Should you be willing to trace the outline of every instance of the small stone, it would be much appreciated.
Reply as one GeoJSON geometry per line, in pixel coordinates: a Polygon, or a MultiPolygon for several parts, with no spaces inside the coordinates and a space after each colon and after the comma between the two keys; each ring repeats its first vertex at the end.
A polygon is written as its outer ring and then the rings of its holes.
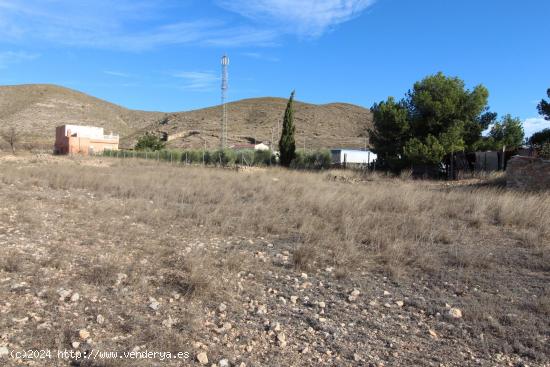
{"type": "Polygon", "coordinates": [[[324,309],[326,306],[325,302],[322,301],[318,303],[319,307],[324,309]]]}
{"type": "Polygon", "coordinates": [[[96,320],[97,323],[101,325],[104,324],[105,320],[105,319],[102,315],[98,314],[100,315],[97,315],[96,320]]]}
{"type": "Polygon", "coordinates": [[[229,360],[227,359],[223,359],[219,361],[218,366],[221,367],[229,367],[230,365],[229,360]]]}
{"type": "Polygon", "coordinates": [[[290,300],[292,304],[296,304],[296,303],[298,299],[298,297],[296,296],[292,296],[291,295],[290,300]]]}
{"type": "Polygon", "coordinates": [[[271,329],[276,332],[279,332],[281,329],[280,324],[281,323],[277,322],[273,325],[272,325],[271,329]]]}
{"type": "Polygon", "coordinates": [[[435,339],[436,338],[438,337],[437,333],[432,329],[430,329],[428,330],[431,337],[435,339]]]}
{"type": "Polygon", "coordinates": [[[402,301],[397,301],[395,302],[398,307],[402,307],[404,306],[404,302],[402,301]]]}
{"type": "Polygon", "coordinates": [[[27,317],[23,317],[25,318],[16,319],[18,318],[12,318],[12,321],[16,323],[23,324],[24,324],[30,319],[27,317]]]}
{"type": "Polygon", "coordinates": [[[383,294],[385,296],[389,296],[392,294],[390,292],[386,291],[384,291],[383,294]]]}
{"type": "Polygon", "coordinates": [[[1,347],[0,348],[0,358],[5,357],[3,356],[7,356],[9,355],[9,351],[7,347],[3,346],[1,347]]]}
{"type": "Polygon", "coordinates": [[[451,308],[448,313],[451,318],[458,319],[462,318],[462,311],[460,309],[456,308],[451,308]]]}
{"type": "Polygon", "coordinates": [[[306,279],[308,278],[308,275],[305,273],[301,273],[301,278],[306,279]]]}
{"type": "Polygon", "coordinates": [[[155,298],[151,297],[149,299],[150,304],[149,305],[150,308],[155,311],[159,309],[160,304],[155,298]]]}
{"type": "Polygon", "coordinates": [[[281,347],[285,347],[286,345],[286,336],[283,332],[277,334],[277,337],[279,344],[281,347]]]}
{"type": "Polygon", "coordinates": [[[80,342],[74,341],[76,342],[72,342],[72,344],[71,344],[73,348],[74,349],[78,349],[80,345],[80,342]]]}
{"type": "Polygon", "coordinates": [[[349,301],[351,302],[355,302],[360,294],[360,291],[356,289],[354,289],[350,294],[348,298],[349,301]]]}
{"type": "Polygon", "coordinates": [[[170,314],[168,318],[168,319],[162,321],[162,325],[167,328],[171,328],[175,323],[175,321],[171,318],[170,314]]]}
{"type": "Polygon", "coordinates": [[[117,276],[116,286],[118,286],[122,284],[128,277],[126,274],[122,273],[118,273],[117,276]]]}
{"type": "Polygon", "coordinates": [[[204,352],[200,352],[202,353],[197,354],[196,358],[200,364],[205,365],[208,363],[208,358],[206,353],[204,352]]]}
{"type": "Polygon", "coordinates": [[[257,314],[262,315],[267,314],[267,305],[259,305],[257,310],[257,314]]]}
{"type": "Polygon", "coordinates": [[[219,312],[222,313],[226,311],[227,309],[227,305],[223,303],[221,303],[218,308],[219,312]]]}
{"type": "Polygon", "coordinates": [[[59,300],[62,301],[63,301],[67,298],[72,294],[72,291],[70,290],[61,289],[58,291],[58,295],[60,296],[59,300]]]}
{"type": "Polygon", "coordinates": [[[81,329],[79,332],[79,335],[80,339],[85,340],[89,338],[90,337],[90,333],[85,329],[81,329]]]}
{"type": "Polygon", "coordinates": [[[71,302],[77,302],[80,298],[79,293],[74,293],[71,297],[71,299],[70,297],[71,302]]]}

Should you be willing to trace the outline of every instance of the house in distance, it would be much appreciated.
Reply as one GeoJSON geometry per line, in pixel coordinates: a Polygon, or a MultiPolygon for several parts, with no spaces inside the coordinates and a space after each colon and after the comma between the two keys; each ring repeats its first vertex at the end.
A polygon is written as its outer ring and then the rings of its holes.
{"type": "Polygon", "coordinates": [[[342,165],[367,165],[372,163],[377,160],[377,155],[369,150],[342,149],[331,149],[331,155],[332,163],[337,166],[342,165]]]}
{"type": "Polygon", "coordinates": [[[54,149],[54,154],[73,154],[90,155],[96,153],[100,153],[106,150],[118,150],[119,144],[119,136],[113,134],[105,135],[104,128],[91,126],[69,125],[63,125],[56,128],[56,139],[54,149]]]}

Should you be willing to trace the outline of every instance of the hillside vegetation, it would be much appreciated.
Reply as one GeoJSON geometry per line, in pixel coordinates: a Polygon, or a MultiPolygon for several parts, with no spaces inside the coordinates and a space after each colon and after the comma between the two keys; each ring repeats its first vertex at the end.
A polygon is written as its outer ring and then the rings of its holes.
{"type": "MultiPolygon", "coordinates": [[[[169,135],[168,148],[195,148],[204,147],[205,141],[208,148],[218,147],[221,110],[219,106],[185,112],[163,113],[131,110],[67,88],[51,85],[0,86],[0,128],[15,126],[24,132],[24,141],[28,143],[35,142],[48,145],[53,144],[55,127],[64,124],[80,124],[104,127],[109,132],[119,133],[122,137],[121,146],[127,148],[133,147],[138,137],[148,132],[160,134],[164,132],[169,135]]],[[[297,143],[300,149],[305,144],[308,149],[334,147],[364,147],[367,128],[370,126],[372,118],[369,110],[358,106],[341,103],[318,105],[297,102],[295,115],[297,131],[297,143]]],[[[278,141],[277,127],[283,116],[286,100],[278,98],[256,98],[233,102],[228,105],[229,121],[229,144],[239,144],[248,143],[256,139],[260,141],[270,141],[274,132],[274,141],[278,141]]]]}

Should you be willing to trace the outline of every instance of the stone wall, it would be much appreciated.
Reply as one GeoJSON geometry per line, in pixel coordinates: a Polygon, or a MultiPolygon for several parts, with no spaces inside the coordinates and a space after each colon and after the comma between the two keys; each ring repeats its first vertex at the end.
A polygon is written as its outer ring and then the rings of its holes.
{"type": "Polygon", "coordinates": [[[550,190],[550,161],[532,157],[515,156],[508,161],[506,173],[506,181],[508,187],[531,190],[550,190]]]}

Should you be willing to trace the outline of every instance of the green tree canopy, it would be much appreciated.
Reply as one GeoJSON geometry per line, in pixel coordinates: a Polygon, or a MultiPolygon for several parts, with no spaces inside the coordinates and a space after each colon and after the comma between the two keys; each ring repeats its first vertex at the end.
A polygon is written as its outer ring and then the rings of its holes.
{"type": "Polygon", "coordinates": [[[135,146],[135,150],[141,150],[156,151],[161,150],[165,147],[165,143],[158,137],[150,133],[146,133],[146,134],[138,138],[137,144],[135,146]]]}
{"type": "Polygon", "coordinates": [[[503,117],[500,122],[498,122],[493,125],[489,134],[494,141],[496,150],[505,147],[509,149],[515,149],[521,147],[524,140],[524,132],[521,120],[518,118],[514,118],[508,114],[503,117]]]}
{"type": "Polygon", "coordinates": [[[442,161],[445,154],[445,149],[438,139],[432,135],[428,135],[424,143],[417,138],[412,138],[405,144],[404,151],[405,156],[413,163],[425,165],[435,165],[442,161]]]}
{"type": "Polygon", "coordinates": [[[292,91],[291,95],[288,101],[284,116],[282,132],[279,143],[280,157],[280,164],[285,167],[289,167],[291,163],[296,157],[295,132],[295,127],[293,119],[293,102],[295,94],[295,91],[292,91]]]}
{"type": "Polygon", "coordinates": [[[376,149],[381,164],[389,166],[395,166],[403,153],[402,149],[409,135],[409,130],[408,109],[405,101],[396,102],[393,97],[389,97],[387,101],[375,103],[371,109],[373,116],[374,125],[372,129],[369,129],[369,139],[371,143],[376,149]]]}
{"type": "MultiPolygon", "coordinates": [[[[550,103],[543,99],[542,99],[540,103],[539,103],[537,107],[538,107],[539,114],[541,114],[546,120],[550,120],[550,103]]],[[[550,87],[547,91],[547,95],[550,99],[550,87]]]]}
{"type": "Polygon", "coordinates": [[[535,133],[529,138],[528,142],[532,145],[537,147],[541,147],[546,143],[550,143],[550,128],[547,128],[535,133]]]}
{"type": "Polygon", "coordinates": [[[488,91],[485,87],[480,85],[471,90],[466,89],[464,82],[457,77],[448,77],[441,73],[429,76],[414,84],[413,88],[407,94],[405,99],[397,104],[391,96],[387,101],[373,105],[374,127],[371,132],[371,141],[377,154],[393,158],[397,157],[402,165],[404,158],[410,162],[425,164],[429,162],[436,163],[441,161],[445,154],[463,150],[474,150],[476,145],[481,141],[482,137],[481,133],[494,121],[496,114],[488,112],[488,91]]]}

